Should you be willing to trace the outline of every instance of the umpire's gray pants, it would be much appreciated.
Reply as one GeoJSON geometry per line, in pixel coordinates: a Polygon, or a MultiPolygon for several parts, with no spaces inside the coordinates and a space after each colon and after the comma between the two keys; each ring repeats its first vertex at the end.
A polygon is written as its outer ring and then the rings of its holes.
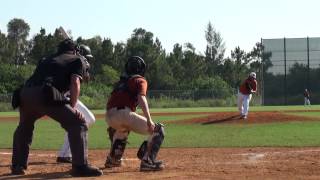
{"type": "Polygon", "coordinates": [[[20,95],[21,99],[19,110],[20,114],[20,119],[19,124],[15,131],[14,136],[13,143],[12,166],[21,166],[27,169],[28,161],[29,149],[32,142],[32,139],[35,121],[41,117],[46,115],[59,122],[62,127],[68,132],[68,134],[72,156],[72,165],[75,166],[87,165],[87,138],[86,134],[87,130],[87,127],[84,120],[77,116],[74,110],[70,105],[51,106],[45,103],[44,96],[42,92],[40,87],[24,87],[21,91],[20,95]]]}

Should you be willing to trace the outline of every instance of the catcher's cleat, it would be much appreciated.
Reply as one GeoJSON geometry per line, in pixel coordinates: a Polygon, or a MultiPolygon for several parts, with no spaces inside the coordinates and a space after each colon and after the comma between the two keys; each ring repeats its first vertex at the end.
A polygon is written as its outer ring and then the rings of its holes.
{"type": "Polygon", "coordinates": [[[57,158],[56,162],[59,163],[72,163],[72,158],[70,157],[57,157],[57,158]]]}
{"type": "Polygon", "coordinates": [[[14,175],[24,175],[25,173],[25,168],[21,166],[17,165],[16,166],[12,166],[11,169],[11,174],[14,175]]]}
{"type": "Polygon", "coordinates": [[[155,160],[154,162],[153,160],[153,164],[157,165],[158,166],[162,166],[163,162],[164,161],[159,160],[155,160]]]}
{"type": "Polygon", "coordinates": [[[120,167],[122,163],[121,160],[120,158],[120,160],[116,160],[113,158],[109,156],[108,155],[105,163],[105,168],[120,167]]]}
{"type": "Polygon", "coordinates": [[[82,166],[73,166],[71,171],[71,175],[74,177],[88,177],[99,176],[103,175],[103,173],[100,169],[93,167],[92,167],[88,165],[84,165],[82,166]]]}
{"type": "Polygon", "coordinates": [[[153,163],[152,161],[148,160],[142,160],[140,166],[140,171],[158,171],[163,170],[163,166],[162,161],[157,161],[153,163]]]}

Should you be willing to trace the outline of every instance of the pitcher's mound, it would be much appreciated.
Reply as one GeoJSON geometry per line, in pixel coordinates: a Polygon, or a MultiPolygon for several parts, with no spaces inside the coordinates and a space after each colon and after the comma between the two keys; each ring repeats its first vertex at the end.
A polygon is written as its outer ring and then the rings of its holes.
{"type": "Polygon", "coordinates": [[[211,113],[204,117],[187,119],[185,120],[180,120],[168,121],[165,123],[186,124],[194,124],[194,123],[207,125],[206,124],[230,123],[265,123],[278,122],[299,121],[320,121],[320,118],[314,117],[310,117],[294,115],[288,114],[284,112],[278,112],[274,111],[276,112],[249,112],[247,119],[242,119],[238,112],[219,112],[211,113]]]}

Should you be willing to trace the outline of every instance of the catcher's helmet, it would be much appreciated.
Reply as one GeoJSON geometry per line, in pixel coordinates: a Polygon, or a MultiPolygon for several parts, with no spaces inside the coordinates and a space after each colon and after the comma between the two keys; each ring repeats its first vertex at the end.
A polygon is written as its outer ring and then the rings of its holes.
{"type": "Polygon", "coordinates": [[[249,77],[251,77],[255,79],[256,79],[256,73],[255,72],[251,72],[249,75],[249,77]]]}
{"type": "Polygon", "coordinates": [[[80,45],[79,46],[79,54],[83,56],[88,59],[93,58],[93,55],[92,55],[90,47],[86,45],[82,44],[80,45]]]}
{"type": "Polygon", "coordinates": [[[144,61],[141,57],[137,56],[134,56],[130,57],[125,65],[125,70],[128,75],[133,75],[138,74],[142,76],[144,76],[146,67],[146,65],[144,61]]]}
{"type": "Polygon", "coordinates": [[[76,45],[75,44],[72,40],[73,39],[68,38],[62,41],[58,44],[58,52],[59,54],[63,53],[67,51],[74,51],[76,49],[76,45]]]}

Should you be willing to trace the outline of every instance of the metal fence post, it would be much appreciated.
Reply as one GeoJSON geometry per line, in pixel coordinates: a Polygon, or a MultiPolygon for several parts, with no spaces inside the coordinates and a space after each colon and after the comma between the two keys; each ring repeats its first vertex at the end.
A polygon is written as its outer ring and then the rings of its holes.
{"type": "Polygon", "coordinates": [[[307,89],[310,90],[310,83],[309,85],[310,81],[310,54],[309,50],[310,52],[309,45],[309,37],[307,37],[307,89]]]}
{"type": "Polygon", "coordinates": [[[261,37],[261,46],[262,46],[261,50],[260,54],[261,52],[260,63],[260,82],[261,80],[260,84],[260,89],[261,99],[261,103],[262,107],[264,104],[264,47],[262,43],[263,43],[263,39],[261,37]]]}

